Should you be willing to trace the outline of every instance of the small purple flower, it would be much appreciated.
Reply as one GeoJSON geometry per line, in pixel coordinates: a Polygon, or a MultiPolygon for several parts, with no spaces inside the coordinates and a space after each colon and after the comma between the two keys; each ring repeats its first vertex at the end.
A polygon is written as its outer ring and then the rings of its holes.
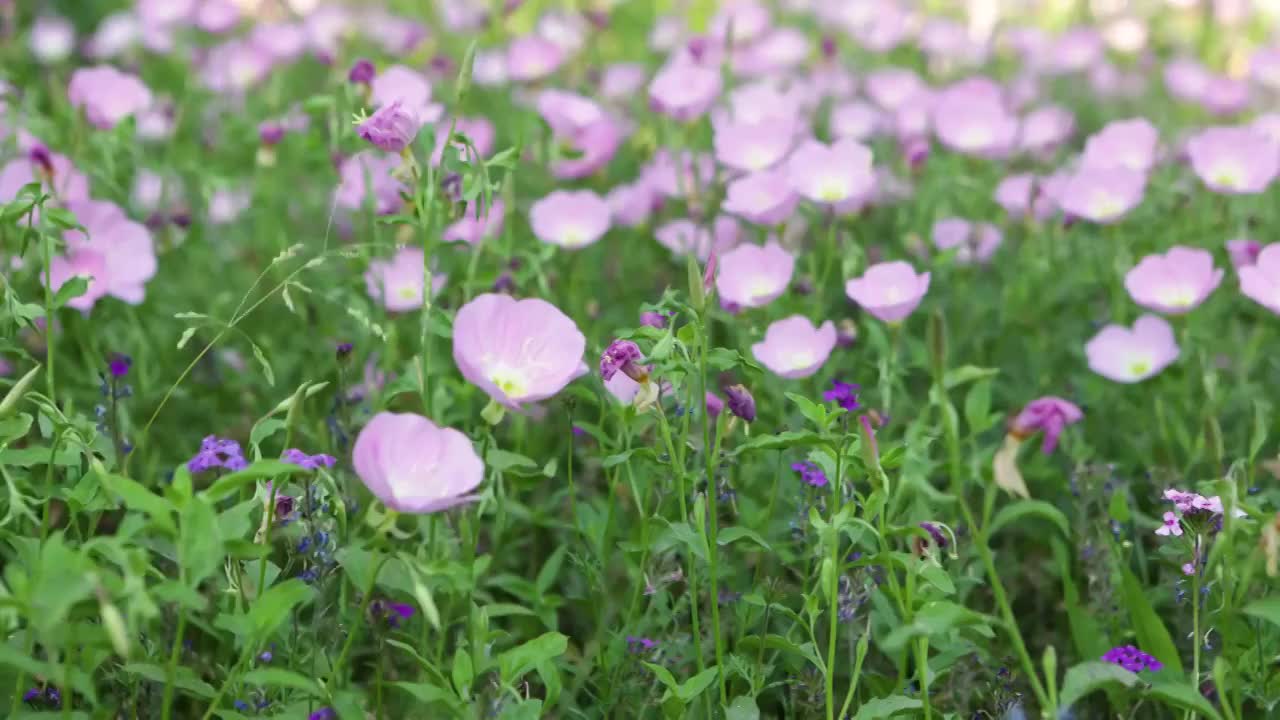
{"type": "Polygon", "coordinates": [[[270,121],[259,124],[258,128],[259,140],[265,146],[275,146],[283,140],[285,133],[285,128],[280,123],[273,121],[270,121]]]}
{"type": "Polygon", "coordinates": [[[829,481],[825,474],[815,463],[805,461],[792,464],[791,469],[796,472],[800,473],[801,479],[807,484],[814,487],[823,487],[827,485],[829,481]]]}
{"type": "Polygon", "coordinates": [[[406,109],[402,101],[398,99],[379,108],[358,126],[357,135],[374,146],[386,152],[399,153],[413,142],[421,126],[419,120],[411,110],[406,109]]]}
{"type": "Polygon", "coordinates": [[[353,344],[349,342],[338,343],[336,350],[336,356],[338,360],[346,360],[351,354],[353,350],[353,344]]]}
{"type": "Polygon", "coordinates": [[[1146,670],[1157,672],[1163,668],[1163,664],[1152,656],[1131,645],[1114,647],[1102,656],[1102,661],[1118,665],[1131,672],[1136,673],[1146,670]]]}
{"type": "Polygon", "coordinates": [[[658,647],[658,643],[651,638],[629,635],[626,639],[629,652],[635,654],[639,654],[651,651],[658,647]]]}
{"type": "Polygon", "coordinates": [[[610,381],[619,370],[638,383],[648,382],[648,369],[638,362],[642,357],[639,347],[632,341],[619,339],[612,342],[600,358],[600,373],[603,380],[610,381]]]}
{"type": "Polygon", "coordinates": [[[1046,396],[1030,402],[1013,421],[1012,434],[1021,437],[1028,436],[1038,431],[1043,431],[1044,435],[1042,450],[1044,454],[1051,454],[1055,449],[1061,434],[1066,426],[1080,421],[1083,417],[1083,413],[1079,407],[1064,399],[1052,396],[1046,396]]]}
{"type": "Polygon", "coordinates": [[[361,58],[355,61],[349,70],[348,77],[349,82],[356,84],[362,84],[367,85],[371,83],[376,74],[376,69],[373,63],[369,59],[361,58]]]}
{"type": "Polygon", "coordinates": [[[113,378],[121,378],[128,374],[132,363],[131,357],[120,353],[113,353],[109,361],[109,369],[113,378]]]}
{"type": "Polygon", "coordinates": [[[297,465],[305,469],[311,470],[315,470],[321,467],[332,467],[336,462],[336,458],[330,455],[322,454],[308,455],[300,450],[292,447],[284,452],[281,459],[289,463],[297,465]]]}
{"type": "Polygon", "coordinates": [[[213,434],[204,438],[200,449],[187,463],[188,470],[194,474],[217,468],[221,468],[235,472],[244,469],[248,464],[244,457],[240,444],[233,440],[219,438],[213,434]]]}
{"type": "Polygon", "coordinates": [[[823,400],[827,402],[834,402],[847,411],[854,412],[860,408],[857,393],[860,388],[857,384],[848,383],[837,380],[832,380],[832,389],[823,393],[823,400]]]}
{"type": "Polygon", "coordinates": [[[281,522],[285,521],[292,515],[296,508],[296,499],[292,496],[281,494],[277,494],[275,502],[275,510],[276,519],[281,522]]]}
{"type": "Polygon", "coordinates": [[[708,390],[705,395],[706,409],[709,417],[715,419],[723,412],[724,406],[724,402],[718,396],[708,390]]]}
{"type": "Polygon", "coordinates": [[[747,422],[753,422],[756,418],[756,406],[753,396],[745,386],[738,384],[724,389],[728,399],[728,407],[731,413],[747,422]]]}
{"type": "Polygon", "coordinates": [[[307,720],[337,720],[338,716],[335,710],[330,707],[324,707],[310,714],[307,720]]]}
{"type": "Polygon", "coordinates": [[[640,325],[661,329],[666,329],[668,321],[665,316],[656,312],[642,312],[640,319],[640,325]]]}
{"type": "Polygon", "coordinates": [[[945,534],[940,530],[938,526],[933,523],[927,522],[921,522],[918,526],[927,532],[936,546],[940,549],[945,549],[948,545],[948,540],[945,534]]]}
{"type": "Polygon", "coordinates": [[[373,620],[382,622],[392,629],[399,628],[403,622],[413,617],[415,610],[411,605],[380,600],[375,600],[370,605],[369,612],[373,620]]]}

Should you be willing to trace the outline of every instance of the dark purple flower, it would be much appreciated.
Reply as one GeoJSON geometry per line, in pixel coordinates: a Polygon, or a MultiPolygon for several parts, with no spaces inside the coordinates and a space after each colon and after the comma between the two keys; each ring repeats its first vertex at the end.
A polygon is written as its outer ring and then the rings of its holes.
{"type": "Polygon", "coordinates": [[[217,468],[222,468],[233,472],[246,468],[247,464],[239,443],[233,440],[219,438],[211,434],[203,439],[200,450],[187,462],[188,470],[194,474],[217,468]]]}
{"type": "Polygon", "coordinates": [[[1163,668],[1163,664],[1155,658],[1132,645],[1116,646],[1101,657],[1102,661],[1118,665],[1131,672],[1136,673],[1146,670],[1157,672],[1163,668]]]}
{"type": "Polygon", "coordinates": [[[324,707],[312,713],[308,716],[308,720],[337,720],[338,716],[335,710],[329,707],[324,707]]]}
{"type": "Polygon", "coordinates": [[[296,502],[294,497],[282,494],[277,494],[275,502],[275,513],[277,520],[283,521],[289,518],[293,513],[296,507],[296,502]]]}
{"type": "Polygon", "coordinates": [[[113,353],[109,360],[109,369],[112,376],[116,378],[124,377],[129,372],[132,362],[130,357],[121,353],[113,353]]]}
{"type": "Polygon", "coordinates": [[[600,362],[600,372],[603,380],[608,381],[612,379],[619,370],[635,381],[641,383],[648,382],[648,369],[638,362],[642,356],[639,348],[634,342],[627,340],[614,340],[602,355],[600,362]]]}
{"type": "Polygon", "coordinates": [[[273,146],[278,144],[283,138],[285,134],[285,128],[277,122],[269,121],[259,125],[258,130],[260,142],[266,146],[273,146]]]}
{"type": "Polygon", "coordinates": [[[756,408],[754,399],[749,390],[739,383],[724,389],[728,399],[727,405],[732,414],[748,422],[754,421],[756,417],[756,408]]]}
{"type": "Polygon", "coordinates": [[[658,645],[655,641],[649,638],[637,636],[627,636],[626,640],[629,651],[634,654],[638,654],[656,649],[658,645]]]}
{"type": "Polygon", "coordinates": [[[926,522],[921,522],[918,526],[927,532],[936,546],[940,549],[946,548],[948,544],[948,540],[945,534],[934,523],[926,522]]]}
{"type": "Polygon", "coordinates": [[[1022,438],[1042,430],[1044,434],[1042,452],[1049,455],[1055,449],[1059,438],[1066,426],[1080,421],[1083,417],[1083,412],[1077,405],[1058,397],[1046,396],[1030,402],[1013,421],[1011,432],[1016,436],[1022,438]]]}
{"type": "Polygon", "coordinates": [[[407,604],[380,600],[375,600],[370,604],[369,611],[372,619],[376,622],[384,623],[391,628],[399,628],[402,622],[409,620],[415,613],[414,607],[407,604]]]}
{"type": "Polygon", "coordinates": [[[281,459],[289,463],[297,465],[305,469],[311,470],[315,470],[321,467],[332,467],[336,462],[336,458],[330,455],[324,454],[308,455],[298,449],[295,448],[286,450],[283,454],[281,459]]]}
{"type": "Polygon", "coordinates": [[[823,400],[827,402],[834,402],[847,411],[852,412],[857,410],[860,406],[857,395],[860,385],[847,383],[837,380],[832,380],[832,389],[823,393],[823,400]]]}
{"type": "Polygon", "coordinates": [[[336,350],[336,356],[339,361],[346,360],[351,354],[353,350],[353,344],[348,342],[338,343],[336,350]]]}
{"type": "Polygon", "coordinates": [[[800,473],[802,480],[807,484],[814,487],[822,487],[827,485],[829,481],[825,474],[815,463],[807,462],[798,462],[791,465],[792,470],[800,473]]]}
{"type": "Polygon", "coordinates": [[[360,58],[355,61],[349,71],[348,76],[349,82],[357,84],[363,84],[367,85],[372,82],[376,74],[376,69],[373,63],[369,59],[360,58]]]}
{"type": "Polygon", "coordinates": [[[663,329],[667,327],[668,322],[666,317],[660,313],[654,312],[643,312],[640,317],[640,325],[659,329],[663,329]]]}

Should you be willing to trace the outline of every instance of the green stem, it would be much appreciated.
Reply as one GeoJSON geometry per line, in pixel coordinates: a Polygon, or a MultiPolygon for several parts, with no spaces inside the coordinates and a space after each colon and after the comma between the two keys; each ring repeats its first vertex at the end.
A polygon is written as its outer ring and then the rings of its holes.
{"type": "Polygon", "coordinates": [[[916,639],[915,648],[917,673],[924,713],[925,720],[932,720],[932,711],[929,690],[928,659],[928,640],[925,636],[916,639]]]}
{"type": "MultiPolygon", "coordinates": [[[[175,686],[176,669],[179,661],[186,624],[185,610],[178,608],[179,617],[177,629],[174,638],[166,671],[166,681],[163,693],[161,720],[171,720],[172,704],[175,686]]],[[[181,574],[180,583],[185,584],[185,573],[181,574]]]]}
{"type": "Polygon", "coordinates": [[[383,567],[390,558],[389,554],[384,553],[375,566],[363,599],[357,621],[353,623],[339,656],[335,662],[331,671],[329,681],[325,686],[332,688],[337,686],[335,684],[359,634],[359,629],[363,625],[373,598],[377,579],[383,567]]]}
{"type": "Polygon", "coordinates": [[[247,647],[237,662],[232,668],[210,704],[206,712],[202,717],[202,720],[210,720],[219,708],[222,699],[228,690],[240,675],[240,671],[247,662],[255,653],[250,647],[247,647]]]}
{"type": "Polygon", "coordinates": [[[718,460],[718,447],[713,446],[711,427],[714,421],[706,408],[707,380],[707,360],[710,350],[710,336],[709,329],[704,318],[699,318],[698,327],[701,338],[699,358],[699,395],[691,404],[691,408],[698,408],[702,419],[703,449],[706,460],[706,479],[710,521],[709,536],[707,540],[711,594],[712,621],[717,665],[720,670],[717,675],[721,705],[728,706],[727,685],[724,669],[724,646],[719,613],[718,563],[718,487],[715,474],[718,460]]]}
{"type": "Polygon", "coordinates": [[[842,499],[842,482],[841,477],[844,448],[843,442],[837,449],[835,472],[830,482],[831,492],[831,505],[829,509],[829,517],[831,538],[830,561],[832,565],[831,580],[827,589],[829,614],[829,631],[825,679],[826,720],[835,720],[835,662],[838,634],[838,600],[840,571],[842,564],[839,557],[840,539],[840,530],[835,525],[842,499]]]}
{"type": "MultiPolygon", "coordinates": [[[[1192,576],[1193,592],[1191,600],[1193,619],[1193,664],[1191,678],[1192,690],[1198,697],[1199,693],[1201,650],[1200,621],[1200,596],[1201,576],[1200,568],[1201,538],[1197,536],[1195,542],[1195,551],[1194,560],[1197,566],[1196,571],[1192,576]]],[[[1195,711],[1189,711],[1187,717],[1196,717],[1195,711]]]]}

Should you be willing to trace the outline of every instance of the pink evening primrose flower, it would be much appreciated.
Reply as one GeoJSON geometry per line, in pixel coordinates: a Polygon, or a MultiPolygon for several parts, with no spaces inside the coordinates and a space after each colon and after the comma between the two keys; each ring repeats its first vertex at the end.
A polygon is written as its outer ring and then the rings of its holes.
{"type": "Polygon", "coordinates": [[[658,151],[642,171],[643,178],[654,191],[665,197],[688,197],[694,195],[697,190],[707,188],[715,177],[716,167],[714,158],[707,154],[691,154],[683,151],[676,157],[664,149],[658,151]]]}
{"type": "Polygon", "coordinates": [[[1206,250],[1177,246],[1162,254],[1147,255],[1125,275],[1125,286],[1131,298],[1141,307],[1168,314],[1184,314],[1200,305],[1220,283],[1225,270],[1215,268],[1212,254],[1206,250]]]}
{"type": "Polygon", "coordinates": [[[1155,162],[1159,138],[1157,129],[1143,117],[1112,121],[1086,140],[1082,158],[1082,165],[1096,168],[1121,167],[1137,172],[1147,173],[1155,162]]]}
{"type": "Polygon", "coordinates": [[[1280,147],[1255,130],[1247,126],[1209,128],[1189,138],[1186,144],[1186,151],[1195,172],[1210,190],[1227,194],[1256,194],[1265,190],[1280,171],[1280,147]]]}
{"type": "Polygon", "coordinates": [[[965,154],[983,157],[1001,157],[1008,154],[1017,140],[1019,125],[1018,117],[1009,111],[1001,98],[980,90],[971,85],[950,88],[938,94],[932,106],[932,123],[939,140],[949,148],[965,154]]]}
{"type": "Polygon", "coordinates": [[[865,78],[864,87],[869,98],[883,109],[892,112],[897,110],[916,95],[925,92],[928,88],[924,81],[913,71],[895,66],[872,71],[865,78]]]}
{"type": "Polygon", "coordinates": [[[1146,175],[1122,167],[1100,168],[1081,166],[1067,180],[1058,201],[1062,209],[1073,216],[1104,224],[1114,222],[1135,208],[1144,198],[1146,175]]]}
{"type": "Polygon", "coordinates": [[[919,305],[928,289],[930,282],[930,272],[917,273],[911,265],[903,261],[882,262],[870,266],[860,278],[850,279],[846,285],[846,292],[849,298],[875,317],[887,323],[897,323],[906,319],[919,305]]]}
{"type": "Polygon", "coordinates": [[[1211,74],[1202,64],[1192,59],[1183,57],[1167,62],[1164,67],[1163,77],[1166,87],[1173,96],[1181,100],[1189,102],[1200,102],[1211,80],[1211,74]]]}
{"type": "Polygon", "coordinates": [[[1272,91],[1280,91],[1280,47],[1273,46],[1257,49],[1250,59],[1250,75],[1256,82],[1272,91]]]}
{"type": "MultiPolygon", "coordinates": [[[[496,131],[492,122],[483,116],[471,117],[458,116],[453,130],[455,135],[465,135],[481,158],[488,157],[494,147],[496,131]]],[[[448,119],[442,118],[436,126],[434,143],[431,159],[432,165],[439,165],[442,160],[451,123],[448,119]]],[[[471,149],[460,143],[455,142],[460,157],[468,162],[473,162],[477,159],[472,156],[471,149]]]]}
{"type": "Polygon", "coordinates": [[[354,444],[352,461],[357,474],[368,489],[391,510],[406,513],[434,513],[476,500],[480,497],[471,493],[483,481],[484,465],[467,436],[458,430],[438,427],[430,419],[411,413],[379,412],[359,433],[354,444]]]}
{"type": "Polygon", "coordinates": [[[788,161],[787,167],[792,187],[802,196],[814,202],[829,205],[837,205],[868,196],[874,187],[871,149],[852,140],[841,140],[829,146],[811,139],[800,145],[792,154],[788,161]]]}
{"type": "Polygon", "coordinates": [[[42,63],[49,64],[59,63],[69,57],[75,46],[76,33],[74,25],[63,17],[52,15],[43,15],[36,18],[29,31],[29,46],[33,55],[42,63]]]}
{"type": "Polygon", "coordinates": [[[984,263],[988,261],[1003,242],[1003,235],[997,227],[990,223],[973,223],[960,218],[947,218],[934,223],[931,235],[935,247],[942,251],[956,250],[955,259],[959,264],[984,263]]]}
{"type": "Polygon", "coordinates": [[[1258,251],[1254,264],[1237,268],[1242,293],[1272,312],[1280,315],[1280,243],[1270,243],[1258,251]]]}
{"type": "Polygon", "coordinates": [[[462,242],[474,245],[487,238],[497,238],[502,232],[505,214],[505,204],[502,198],[496,196],[487,209],[480,207],[484,204],[478,201],[469,206],[463,216],[445,229],[441,238],[446,242],[462,242]]]}
{"type": "Polygon", "coordinates": [[[1006,212],[1012,218],[1023,218],[1030,212],[1035,181],[1035,176],[1029,173],[1022,173],[1008,176],[1001,180],[995,190],[994,199],[1006,212]]]}
{"type": "Polygon", "coordinates": [[[534,234],[542,241],[568,249],[578,249],[593,244],[602,238],[609,228],[611,220],[611,210],[607,202],[593,191],[587,190],[574,191],[557,190],[534,203],[530,208],[529,221],[534,234]]]}
{"type": "Polygon", "coordinates": [[[777,168],[753,173],[731,181],[727,185],[725,199],[721,206],[723,211],[737,216],[757,225],[774,226],[781,224],[794,214],[799,198],[792,189],[789,176],[785,169],[777,168]]]}
{"type": "Polygon", "coordinates": [[[795,258],[775,242],[770,242],[762,247],[752,244],[742,244],[721,254],[715,280],[716,288],[722,304],[729,307],[750,308],[762,307],[774,301],[786,291],[794,270],[795,258]]]}
{"type": "Polygon", "coordinates": [[[361,138],[380,150],[393,153],[400,153],[413,142],[421,126],[415,114],[404,107],[403,102],[398,99],[380,107],[357,127],[357,133],[361,138]]]}
{"type": "Polygon", "coordinates": [[[605,199],[611,210],[613,222],[618,225],[626,227],[638,227],[646,223],[650,215],[662,204],[659,196],[648,183],[641,179],[634,182],[619,185],[610,190],[605,199]]]}
{"type": "Polygon", "coordinates": [[[677,60],[668,64],[658,72],[649,85],[649,97],[651,106],[655,111],[665,114],[678,121],[687,122],[694,120],[706,113],[719,95],[722,87],[721,75],[718,68],[701,66],[689,61],[677,60]]]}
{"type": "Polygon", "coordinates": [[[1089,367],[1094,372],[1116,382],[1129,384],[1136,383],[1156,375],[1178,358],[1180,349],[1175,340],[1173,330],[1167,321],[1157,316],[1148,314],[1140,317],[1131,328],[1113,324],[1108,325],[1086,343],[1085,350],[1089,367]]]}
{"type": "MultiPolygon", "coordinates": [[[[42,144],[28,150],[25,154],[8,162],[0,171],[0,202],[8,202],[15,199],[23,186],[35,182],[40,182],[44,188],[51,190],[62,203],[89,199],[89,185],[87,177],[77,169],[69,158],[61,154],[49,152],[42,144]]],[[[38,210],[31,219],[39,219],[38,210]]]]}
{"type": "Polygon", "coordinates": [[[1060,435],[1067,426],[1078,422],[1083,419],[1083,413],[1077,405],[1061,398],[1053,396],[1046,396],[1030,402],[1013,421],[1011,432],[1020,437],[1026,437],[1039,431],[1043,431],[1042,453],[1051,454],[1057,446],[1060,435]]]}
{"type": "Polygon", "coordinates": [[[443,106],[431,102],[432,90],[430,82],[425,75],[404,65],[392,65],[379,72],[370,84],[370,102],[374,107],[382,108],[399,102],[403,112],[407,113],[419,126],[436,121],[443,115],[443,106]]]}
{"type": "Polygon", "coordinates": [[[750,172],[764,170],[774,166],[785,158],[795,139],[795,122],[789,118],[765,120],[753,123],[724,122],[716,125],[713,138],[716,158],[723,166],[742,172],[750,172]]]}
{"type": "Polygon", "coordinates": [[[361,209],[369,200],[378,214],[386,214],[394,211],[402,204],[401,193],[405,188],[402,182],[393,175],[402,162],[400,157],[369,150],[365,150],[343,160],[339,168],[340,183],[334,192],[334,201],[337,207],[353,211],[361,209]]]}
{"type": "Polygon", "coordinates": [[[1070,138],[1075,128],[1074,115],[1068,110],[1058,105],[1050,105],[1032,111],[1024,117],[1021,126],[1018,143],[1022,150],[1034,153],[1048,153],[1055,150],[1070,138]]]}
{"type": "Polygon", "coordinates": [[[767,329],[763,341],[752,345],[753,356],[775,374],[788,379],[806,378],[817,372],[827,360],[836,343],[836,332],[834,323],[829,320],[817,327],[807,318],[802,315],[795,315],[773,322],[767,329]]]}
{"type": "Polygon", "coordinates": [[[655,236],[659,243],[670,250],[678,258],[692,252],[699,261],[706,264],[714,253],[718,255],[737,245],[741,234],[741,227],[733,218],[722,215],[716,218],[711,228],[689,219],[672,220],[655,230],[655,236]]]}
{"type": "Polygon", "coordinates": [[[111,296],[135,305],[144,301],[146,284],[157,272],[157,262],[150,232],[142,225],[129,219],[119,207],[109,202],[90,200],[72,202],[69,207],[85,230],[75,230],[64,233],[69,255],[54,258],[50,265],[51,287],[56,290],[73,277],[81,276],[90,279],[88,292],[68,302],[71,307],[87,312],[100,297],[111,296]]]}
{"type": "Polygon", "coordinates": [[[508,47],[506,57],[507,73],[511,79],[520,82],[532,82],[545,78],[557,70],[565,59],[565,53],[558,45],[536,34],[530,34],[515,38],[508,47]]]}
{"type": "MultiPolygon", "coordinates": [[[[422,307],[424,302],[424,253],[420,247],[404,247],[399,249],[391,259],[375,259],[370,261],[369,268],[364,276],[369,297],[381,302],[389,312],[402,312],[422,307]]],[[[446,279],[443,275],[433,275],[431,294],[436,295],[442,288],[446,279]]]]}
{"type": "Polygon", "coordinates": [[[833,137],[837,139],[849,139],[857,141],[867,141],[883,130],[885,123],[884,114],[871,104],[861,101],[848,101],[832,108],[829,124],[833,137]]]}
{"type": "Polygon", "coordinates": [[[506,295],[482,294],[461,307],[455,317],[453,333],[453,356],[460,371],[468,381],[488,394],[494,401],[513,409],[553,397],[573,380],[589,371],[582,359],[586,344],[585,338],[573,321],[553,305],[536,297],[518,301],[506,295]]]}
{"type": "Polygon", "coordinates": [[[600,95],[609,100],[623,100],[635,95],[644,87],[646,80],[646,69],[641,63],[615,63],[606,67],[600,81],[600,95]]]}
{"type": "Polygon", "coordinates": [[[1226,247],[1232,266],[1238,270],[1241,268],[1254,265],[1263,247],[1261,243],[1255,240],[1246,238],[1240,238],[1226,241],[1226,247]]]}
{"type": "Polygon", "coordinates": [[[70,78],[67,91],[69,103],[74,107],[83,108],[90,124],[100,129],[110,129],[122,120],[146,109],[152,104],[152,94],[143,82],[135,76],[124,73],[108,64],[77,69],[70,78]]]}

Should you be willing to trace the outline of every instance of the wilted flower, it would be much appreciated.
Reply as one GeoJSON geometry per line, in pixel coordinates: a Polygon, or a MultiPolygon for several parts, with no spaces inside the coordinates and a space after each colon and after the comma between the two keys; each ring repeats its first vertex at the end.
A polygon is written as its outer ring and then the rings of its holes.
{"type": "Polygon", "coordinates": [[[742,244],[719,255],[719,267],[715,277],[715,285],[722,304],[744,308],[762,307],[772,302],[785,292],[794,270],[795,259],[775,242],[769,242],[763,247],[752,244],[742,244]]]}
{"type": "Polygon", "coordinates": [[[367,85],[371,83],[376,75],[376,69],[372,61],[364,58],[359,58],[353,62],[348,74],[348,81],[355,84],[362,84],[367,85]]]}
{"type": "Polygon", "coordinates": [[[1118,646],[1108,651],[1101,657],[1102,661],[1118,665],[1131,672],[1136,673],[1146,670],[1157,672],[1163,668],[1163,664],[1152,656],[1131,645],[1118,646]]]}
{"type": "Polygon", "coordinates": [[[1162,254],[1154,254],[1145,257],[1125,275],[1125,286],[1131,298],[1138,304],[1149,309],[1170,314],[1184,314],[1200,305],[1220,283],[1224,274],[1224,270],[1215,268],[1212,256],[1207,250],[1177,246],[1162,254]]]}
{"type": "Polygon", "coordinates": [[[846,294],[865,310],[882,321],[892,323],[901,322],[915,310],[927,292],[930,282],[930,272],[917,273],[911,265],[902,261],[873,264],[860,278],[850,279],[846,285],[846,294]]]}
{"type": "Polygon", "coordinates": [[[727,387],[724,391],[728,399],[727,403],[730,413],[748,422],[754,421],[756,417],[756,408],[754,399],[750,392],[745,386],[740,384],[727,387]]]}
{"type": "Polygon", "coordinates": [[[418,132],[420,124],[415,116],[405,108],[401,100],[396,100],[379,108],[358,126],[357,133],[361,138],[380,150],[395,153],[401,152],[412,143],[418,132]]]}
{"type": "Polygon", "coordinates": [[[1042,453],[1051,454],[1056,447],[1060,436],[1066,426],[1080,421],[1083,417],[1083,413],[1077,405],[1061,398],[1053,396],[1046,396],[1030,402],[1017,416],[1013,421],[1010,433],[1022,439],[1042,430],[1044,434],[1042,453]]]}
{"type": "Polygon", "coordinates": [[[588,371],[582,360],[586,340],[573,321],[553,305],[541,299],[531,298],[518,301],[508,296],[496,294],[482,294],[460,308],[455,318],[453,336],[453,357],[464,377],[485,392],[495,401],[513,409],[554,396],[570,382],[588,371]]]}
{"type": "Polygon", "coordinates": [[[100,129],[110,129],[123,119],[140,112],[152,104],[152,93],[141,80],[134,76],[124,73],[109,65],[101,65],[93,67],[77,69],[72,75],[68,85],[68,100],[73,107],[83,108],[90,123],[100,129]]]}
{"type": "Polygon", "coordinates": [[[568,249],[578,249],[593,244],[601,239],[610,226],[611,212],[609,205],[597,194],[589,190],[575,191],[557,190],[534,203],[529,210],[529,221],[534,234],[542,241],[568,249]]]}
{"type": "Polygon", "coordinates": [[[479,496],[470,493],[482,482],[485,467],[467,436],[451,428],[440,428],[427,418],[411,413],[381,412],[374,416],[358,435],[353,448],[353,463],[356,473],[373,494],[392,510],[409,513],[432,513],[476,500],[479,496]]]}
{"type": "Polygon", "coordinates": [[[1116,324],[1107,325],[1086,344],[1085,349],[1090,369],[1108,379],[1123,383],[1135,383],[1153,376],[1177,359],[1180,351],[1169,323],[1160,317],[1152,315],[1143,315],[1134,324],[1132,329],[1116,324]]]}
{"type": "Polygon", "coordinates": [[[1253,265],[1236,268],[1240,281],[1241,293],[1275,313],[1280,315],[1280,243],[1271,243],[1262,248],[1257,254],[1253,265]]]}
{"type": "Polygon", "coordinates": [[[600,365],[600,373],[603,380],[608,381],[619,371],[636,382],[643,383],[648,381],[648,369],[639,363],[642,357],[639,347],[632,341],[619,339],[613,341],[601,356],[600,365]]]}
{"type": "Polygon", "coordinates": [[[920,522],[919,527],[927,532],[936,547],[940,549],[945,549],[949,544],[947,536],[941,530],[938,526],[930,522],[920,522]]]}
{"type": "Polygon", "coordinates": [[[1231,194],[1256,194],[1266,189],[1280,171],[1280,147],[1252,127],[1211,127],[1190,138],[1186,144],[1186,151],[1195,172],[1208,188],[1217,192],[1231,194]]]}
{"type": "Polygon", "coordinates": [[[771,323],[766,332],[763,341],[752,345],[752,351],[755,358],[779,376],[790,379],[809,377],[818,371],[827,360],[836,343],[835,325],[829,320],[817,327],[807,318],[802,315],[794,315],[771,323]]]}

